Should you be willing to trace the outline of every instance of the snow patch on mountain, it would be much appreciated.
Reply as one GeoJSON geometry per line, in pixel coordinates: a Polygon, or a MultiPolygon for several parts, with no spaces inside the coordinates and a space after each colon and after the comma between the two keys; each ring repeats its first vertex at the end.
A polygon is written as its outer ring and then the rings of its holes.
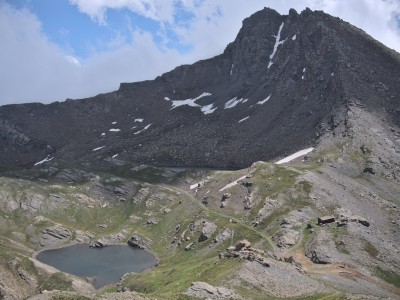
{"type": "Polygon", "coordinates": [[[235,97],[231,99],[225,103],[225,105],[224,109],[229,109],[234,107],[240,103],[244,103],[248,101],[248,99],[242,99],[244,98],[237,99],[239,98],[235,97]]]}
{"type": "Polygon", "coordinates": [[[273,62],[272,61],[278,49],[279,45],[281,45],[287,40],[280,40],[281,38],[281,34],[284,24],[284,22],[283,21],[279,28],[277,35],[273,35],[276,39],[275,44],[273,50],[273,51],[270,56],[270,60],[268,65],[268,69],[272,66],[273,62]]]}
{"type": "Polygon", "coordinates": [[[214,112],[217,108],[218,107],[214,107],[213,108],[214,104],[208,104],[210,105],[206,105],[202,107],[201,106],[201,110],[206,116],[206,114],[210,114],[214,112]]]}
{"type": "Polygon", "coordinates": [[[248,116],[238,121],[238,123],[240,123],[248,119],[250,117],[248,116]]]}
{"type": "Polygon", "coordinates": [[[117,128],[112,128],[108,130],[111,132],[120,132],[121,130],[117,128]]]}
{"type": "Polygon", "coordinates": [[[267,98],[261,101],[258,101],[257,104],[261,105],[268,101],[270,99],[271,95],[270,94],[267,98]]]}
{"type": "Polygon", "coordinates": [[[133,121],[135,122],[143,122],[144,119],[142,118],[138,118],[133,121]]]}
{"type": "Polygon", "coordinates": [[[307,154],[315,149],[313,148],[308,148],[303,150],[302,150],[295,153],[275,163],[278,164],[283,164],[291,161],[297,158],[307,154]]]}
{"type": "Polygon", "coordinates": [[[228,184],[219,190],[221,192],[238,184],[239,181],[244,179],[246,178],[246,174],[245,176],[243,176],[232,182],[228,184]]]}
{"type": "Polygon", "coordinates": [[[171,110],[181,106],[187,105],[193,107],[201,107],[199,104],[195,103],[198,100],[204,97],[210,96],[213,94],[206,92],[204,92],[199,96],[193,99],[192,98],[183,100],[172,100],[172,106],[171,110]]]}
{"type": "Polygon", "coordinates": [[[53,157],[47,156],[46,158],[34,164],[34,166],[40,165],[44,163],[52,160],[53,159],[55,158],[53,157]]]}
{"type": "MultiPolygon", "coordinates": [[[[192,99],[193,98],[182,100],[172,100],[172,106],[171,110],[177,108],[177,107],[186,105],[192,107],[199,107],[200,109],[205,115],[213,113],[217,108],[218,107],[214,107],[214,104],[210,104],[202,106],[196,103],[196,101],[204,97],[207,97],[212,95],[211,93],[205,92],[203,93],[197,97],[192,99]]],[[[165,100],[170,101],[171,101],[169,97],[164,97],[165,100]]]]}
{"type": "Polygon", "coordinates": [[[100,147],[95,148],[91,151],[97,151],[102,149],[106,147],[107,146],[102,146],[100,147]]]}
{"type": "Polygon", "coordinates": [[[142,129],[134,133],[135,135],[139,134],[144,131],[148,129],[152,124],[153,123],[151,123],[147,125],[142,129]]]}

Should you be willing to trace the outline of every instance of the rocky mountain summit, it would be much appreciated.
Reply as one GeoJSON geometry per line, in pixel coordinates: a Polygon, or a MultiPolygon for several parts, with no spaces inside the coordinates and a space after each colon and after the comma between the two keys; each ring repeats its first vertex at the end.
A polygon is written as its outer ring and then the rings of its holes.
{"type": "Polygon", "coordinates": [[[265,8],[243,21],[243,26],[236,38],[221,55],[189,65],[183,65],[150,81],[122,84],[117,91],[81,100],[71,100],[44,105],[38,103],[0,106],[0,134],[1,138],[0,163],[2,167],[30,167],[47,158],[61,161],[94,160],[116,157],[140,163],[163,166],[245,167],[258,160],[270,160],[300,149],[319,144],[322,137],[340,125],[347,126],[346,119],[351,107],[355,105],[394,126],[394,132],[399,139],[400,112],[398,96],[400,92],[400,56],[353,26],[319,11],[305,10],[300,14],[291,9],[288,15],[282,15],[271,9],[265,8]]]}
{"type": "Polygon", "coordinates": [[[118,91],[80,100],[68,100],[63,103],[10,105],[0,107],[0,299],[326,299],[400,299],[400,56],[350,24],[321,12],[307,9],[299,14],[292,9],[287,16],[266,8],[244,20],[242,29],[221,55],[189,65],[181,66],[150,81],[121,84],[118,91]],[[97,249],[121,243],[154,252],[158,260],[157,266],[145,272],[125,274],[118,283],[111,283],[98,291],[93,288],[91,278],[83,278],[62,272],[38,261],[35,255],[36,251],[83,242],[97,249]]]}

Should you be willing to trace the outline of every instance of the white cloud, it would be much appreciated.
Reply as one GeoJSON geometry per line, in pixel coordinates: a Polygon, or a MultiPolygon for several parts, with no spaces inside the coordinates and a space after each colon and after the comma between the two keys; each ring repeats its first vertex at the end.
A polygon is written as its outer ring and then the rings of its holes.
{"type": "Polygon", "coordinates": [[[173,68],[179,64],[193,61],[187,56],[183,56],[175,49],[161,49],[154,41],[150,33],[134,31],[129,39],[131,42],[119,43],[119,47],[106,52],[95,53],[89,58],[83,61],[51,43],[42,32],[39,20],[30,12],[26,10],[17,10],[4,3],[0,5],[0,35],[2,39],[2,45],[0,49],[0,105],[9,103],[62,101],[68,98],[80,98],[93,96],[99,93],[116,90],[121,82],[133,82],[153,78],[173,68]]]}
{"type": "Polygon", "coordinates": [[[204,58],[221,53],[225,46],[233,40],[241,26],[242,20],[266,6],[273,8],[282,14],[287,14],[290,8],[294,8],[299,12],[308,7],[314,10],[323,10],[327,13],[341,18],[362,29],[375,38],[392,48],[400,52],[400,33],[395,18],[395,13],[400,14],[400,0],[306,0],[301,1],[295,0],[254,0],[250,1],[234,0],[129,0],[68,0],[78,6],[79,10],[98,20],[103,20],[107,10],[125,8],[141,15],[171,26],[182,42],[192,46],[194,50],[194,56],[204,58]],[[179,25],[173,18],[182,7],[194,16],[188,27],[179,25]]]}
{"type": "MultiPolygon", "coordinates": [[[[250,1],[234,0],[87,0],[69,0],[73,5],[96,21],[106,26],[107,9],[128,9],[140,15],[158,22],[165,32],[151,33],[131,29],[131,37],[116,32],[114,40],[106,41],[108,51],[94,52],[89,58],[82,60],[69,49],[63,49],[51,42],[42,31],[40,20],[30,11],[15,9],[0,0],[0,34],[2,38],[0,50],[0,104],[37,101],[46,102],[71,98],[82,98],[117,89],[120,82],[131,82],[153,78],[181,64],[189,63],[221,53],[228,43],[233,41],[241,26],[243,19],[266,6],[272,7],[282,14],[287,14],[291,6],[299,12],[307,6],[314,10],[318,9],[339,17],[361,28],[374,37],[390,47],[400,51],[400,34],[394,15],[400,15],[400,2],[393,0],[283,0],[279,1],[255,0],[250,1]],[[178,50],[166,47],[167,43],[158,46],[153,39],[155,35],[163,34],[163,38],[168,39],[167,31],[172,31],[177,37],[181,44],[190,46],[190,52],[182,56],[178,50]],[[182,22],[176,15],[183,10],[192,15],[190,22],[182,22]]],[[[138,28],[139,24],[133,24],[132,28],[138,28]]]]}
{"type": "Polygon", "coordinates": [[[76,5],[81,12],[89,15],[92,19],[97,21],[102,24],[106,24],[106,13],[107,9],[121,9],[125,8],[150,19],[162,22],[172,22],[176,0],[101,0],[69,0],[70,3],[76,5]]]}
{"type": "Polygon", "coordinates": [[[81,66],[80,60],[77,58],[71,55],[66,55],[65,57],[68,62],[69,60],[69,62],[78,66],[81,66]]]}

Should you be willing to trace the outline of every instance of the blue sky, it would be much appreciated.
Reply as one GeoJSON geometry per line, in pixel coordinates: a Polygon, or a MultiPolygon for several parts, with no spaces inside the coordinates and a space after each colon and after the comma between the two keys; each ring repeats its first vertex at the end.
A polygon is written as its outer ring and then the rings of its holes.
{"type": "Polygon", "coordinates": [[[0,105],[9,103],[62,101],[68,98],[83,98],[117,89],[120,82],[130,82],[151,79],[182,64],[193,62],[220,54],[229,42],[233,41],[240,28],[243,19],[266,6],[273,8],[285,15],[291,7],[299,11],[305,8],[320,9],[354,24],[390,47],[400,51],[400,3],[396,0],[256,0],[249,1],[240,0],[0,0],[0,35],[2,39],[0,52],[0,105]]]}

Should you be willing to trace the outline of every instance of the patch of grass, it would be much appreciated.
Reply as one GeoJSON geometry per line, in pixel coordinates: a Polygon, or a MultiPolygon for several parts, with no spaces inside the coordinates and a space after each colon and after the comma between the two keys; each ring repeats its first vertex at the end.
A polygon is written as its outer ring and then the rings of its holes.
{"type": "Polygon", "coordinates": [[[47,278],[41,286],[41,290],[47,290],[49,291],[54,290],[67,291],[71,291],[72,289],[72,280],[68,279],[66,275],[62,272],[58,272],[53,274],[48,278],[47,278]]]}
{"type": "Polygon", "coordinates": [[[335,241],[335,244],[336,248],[338,251],[339,252],[343,254],[350,255],[350,253],[345,246],[345,244],[344,244],[339,241],[335,241]]]}
{"type": "Polygon", "coordinates": [[[239,259],[224,259],[220,260],[217,256],[212,255],[207,257],[201,257],[195,249],[190,251],[185,251],[180,253],[179,257],[171,257],[169,262],[164,260],[160,266],[154,271],[129,276],[124,283],[128,288],[144,294],[148,294],[154,297],[160,297],[163,299],[176,299],[176,295],[187,290],[193,281],[204,281],[214,285],[234,272],[240,261],[239,259]]]}
{"type": "Polygon", "coordinates": [[[373,244],[366,240],[364,241],[364,245],[363,249],[368,252],[368,253],[371,257],[376,258],[379,254],[379,252],[373,244]]]}
{"type": "Polygon", "coordinates": [[[298,183],[302,188],[304,192],[308,195],[312,192],[312,184],[310,182],[306,181],[303,180],[298,183]]]}
{"type": "Polygon", "coordinates": [[[375,269],[375,274],[380,278],[386,282],[395,286],[398,288],[400,288],[400,274],[398,274],[392,271],[386,270],[383,269],[378,266],[375,269]]]}

